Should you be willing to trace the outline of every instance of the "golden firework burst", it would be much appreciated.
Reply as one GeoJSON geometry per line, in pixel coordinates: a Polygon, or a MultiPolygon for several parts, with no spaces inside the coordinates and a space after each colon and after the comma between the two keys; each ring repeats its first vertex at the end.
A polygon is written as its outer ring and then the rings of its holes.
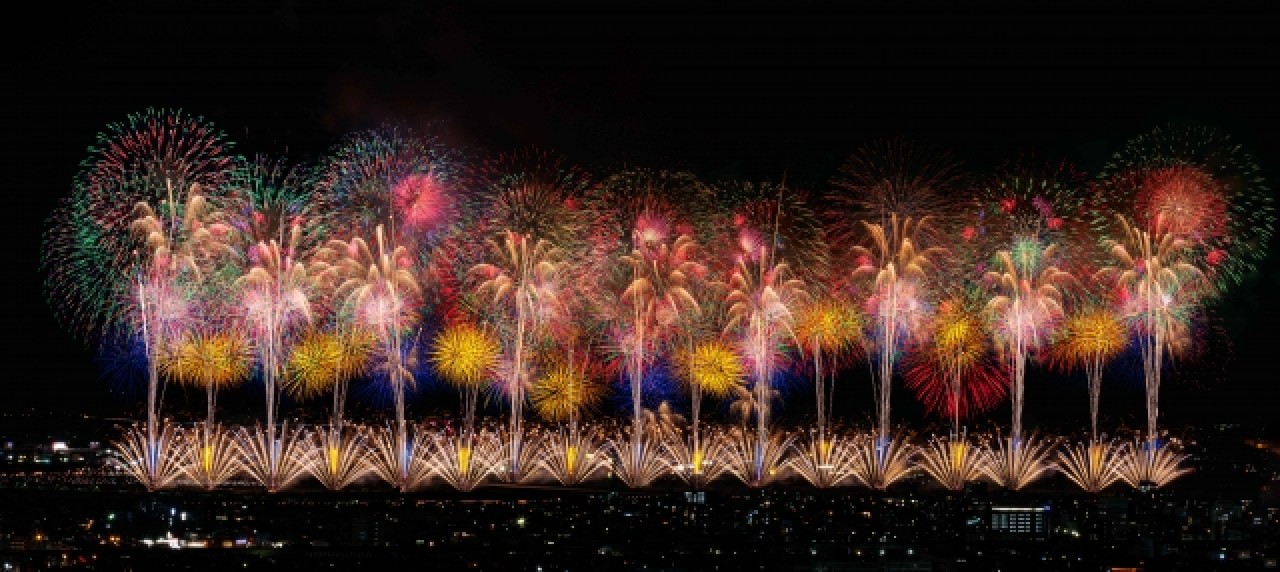
{"type": "Polygon", "coordinates": [[[329,332],[314,330],[309,332],[293,347],[288,360],[288,373],[283,382],[283,389],[292,395],[303,398],[316,396],[330,389],[337,383],[362,374],[366,371],[375,340],[369,333],[359,330],[348,332],[329,332]]]}
{"type": "Polygon", "coordinates": [[[470,324],[458,324],[447,327],[436,336],[431,354],[431,359],[438,373],[450,383],[460,388],[473,388],[490,380],[497,365],[501,349],[498,341],[493,335],[470,324]]]}
{"type": "Polygon", "coordinates": [[[677,353],[676,364],[679,375],[686,383],[695,384],[709,397],[718,398],[728,395],[734,387],[742,386],[745,374],[740,356],[728,345],[720,341],[706,341],[696,345],[691,349],[685,349],[677,353]]]}
{"type": "Polygon", "coordinates": [[[551,366],[534,384],[530,393],[530,399],[535,409],[540,416],[550,421],[566,421],[579,414],[596,406],[604,393],[603,385],[589,377],[583,369],[564,363],[558,363],[551,366]]]}
{"type": "Polygon", "coordinates": [[[253,357],[249,343],[241,336],[229,331],[213,333],[193,333],[185,336],[163,354],[157,364],[163,374],[181,384],[205,388],[212,386],[215,390],[230,387],[248,378],[253,357]]]}

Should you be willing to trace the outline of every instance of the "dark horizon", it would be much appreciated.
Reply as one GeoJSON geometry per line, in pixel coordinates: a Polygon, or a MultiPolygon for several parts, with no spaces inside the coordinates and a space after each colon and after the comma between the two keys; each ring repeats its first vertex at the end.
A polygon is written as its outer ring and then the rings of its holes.
{"type": "MultiPolygon", "coordinates": [[[[21,133],[11,172],[17,172],[16,277],[10,284],[18,336],[5,345],[10,370],[0,409],[140,414],[141,395],[118,397],[80,343],[57,325],[43,293],[38,266],[44,218],[68,188],[97,131],[147,107],[172,107],[203,116],[225,131],[243,155],[263,152],[304,162],[322,153],[344,133],[390,120],[417,126],[440,121],[451,143],[494,153],[532,144],[559,151],[585,166],[607,169],[624,163],[688,169],[708,179],[786,180],[795,185],[821,191],[841,160],[863,143],[896,135],[949,149],[973,171],[982,172],[1024,154],[1071,161],[1092,174],[1124,140],[1171,121],[1212,125],[1250,149],[1274,193],[1280,178],[1280,124],[1275,117],[1277,17],[1263,10],[1084,13],[1074,11],[932,8],[841,13],[700,11],[681,14],[629,10],[476,12],[466,6],[383,2],[360,10],[283,2],[277,5],[202,3],[192,8],[155,3],[114,10],[99,6],[32,19],[40,45],[22,46],[12,73],[19,100],[11,109],[21,133]]],[[[1162,425],[1234,420],[1260,427],[1272,417],[1280,390],[1270,369],[1280,272],[1273,236],[1267,259],[1216,311],[1231,338],[1230,361],[1206,370],[1204,385],[1166,384],[1161,401],[1162,425]]],[[[1070,416],[1085,417],[1083,383],[1047,388],[1050,377],[1035,369],[1028,375],[1028,413],[1072,398],[1070,416]]],[[[1141,405],[1139,384],[1107,384],[1102,403],[1141,405]]],[[[856,368],[849,377],[858,396],[852,411],[869,410],[870,381],[856,368]]],[[[894,416],[913,423],[911,409],[897,408],[894,416]]],[[[999,409],[988,416],[996,423],[1007,417],[999,409]]]]}

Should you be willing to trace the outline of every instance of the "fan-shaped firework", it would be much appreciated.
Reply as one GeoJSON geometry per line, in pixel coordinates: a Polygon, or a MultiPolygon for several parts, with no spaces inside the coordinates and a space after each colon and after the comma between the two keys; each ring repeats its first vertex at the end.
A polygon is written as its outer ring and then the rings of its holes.
{"type": "Polygon", "coordinates": [[[807,438],[803,445],[793,445],[795,452],[789,460],[789,468],[813,486],[823,488],[838,486],[853,478],[859,469],[859,450],[862,445],[861,437],[852,437],[845,435],[828,435],[824,433],[817,432],[807,438]]]}
{"type": "Polygon", "coordinates": [[[1119,455],[1119,466],[1115,468],[1121,479],[1132,487],[1151,486],[1158,488],[1163,487],[1180,477],[1190,473],[1193,470],[1182,465],[1187,456],[1151,437],[1127,444],[1119,455]]]}
{"type": "Polygon", "coordinates": [[[1124,449],[1110,442],[1098,441],[1096,437],[1089,442],[1066,448],[1058,454],[1058,468],[1068,479],[1087,492],[1097,493],[1121,479],[1120,469],[1124,458],[1124,449]]]}
{"type": "Polygon", "coordinates": [[[978,480],[989,471],[990,460],[987,452],[967,440],[963,433],[955,432],[948,438],[935,438],[919,450],[919,466],[944,488],[954,491],[962,490],[967,483],[978,480]]]}
{"type": "Polygon", "coordinates": [[[989,462],[986,468],[988,478],[1005,488],[1017,491],[1053,472],[1053,466],[1050,460],[1054,446],[1054,441],[1033,435],[1023,437],[995,438],[996,446],[987,451],[989,462]]]}
{"type": "Polygon", "coordinates": [[[185,433],[181,441],[183,453],[183,470],[187,479],[206,490],[212,490],[239,474],[243,469],[236,434],[210,422],[196,427],[185,433]]]}

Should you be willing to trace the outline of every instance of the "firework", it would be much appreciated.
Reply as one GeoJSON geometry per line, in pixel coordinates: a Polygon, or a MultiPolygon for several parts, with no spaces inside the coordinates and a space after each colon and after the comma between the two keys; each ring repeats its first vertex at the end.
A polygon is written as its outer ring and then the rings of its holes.
{"type": "Polygon", "coordinates": [[[721,275],[733,273],[740,258],[753,263],[766,256],[771,264],[785,260],[795,275],[807,284],[830,281],[832,274],[831,248],[826,240],[821,217],[813,209],[814,201],[808,192],[782,184],[766,183],[732,182],[720,185],[717,190],[728,211],[728,220],[719,224],[724,227],[709,246],[709,251],[725,254],[718,260],[708,260],[721,275]]]}
{"type": "Polygon", "coordinates": [[[239,474],[243,468],[238,440],[235,433],[224,429],[220,426],[208,423],[198,425],[183,435],[181,453],[183,472],[187,479],[207,490],[212,490],[239,474]]]}
{"type": "Polygon", "coordinates": [[[310,474],[329,490],[340,490],[364,478],[372,469],[369,463],[370,451],[367,442],[366,431],[358,427],[353,428],[336,422],[327,427],[319,427],[315,429],[309,442],[308,456],[312,460],[307,468],[310,474]]]}
{"type": "Polygon", "coordinates": [[[489,333],[470,324],[464,323],[448,327],[437,335],[432,349],[431,360],[442,377],[463,392],[463,440],[474,431],[475,414],[479,392],[492,378],[496,371],[501,350],[500,343],[489,333]]]}
{"type": "MultiPolygon", "coordinates": [[[[770,405],[775,392],[771,386],[777,362],[787,341],[795,342],[793,310],[807,299],[803,281],[791,275],[790,266],[785,262],[778,262],[773,259],[773,249],[761,244],[755,258],[749,262],[746,257],[741,257],[729,281],[729,293],[725,300],[728,318],[725,330],[726,334],[739,336],[743,353],[752,370],[752,389],[757,440],[756,450],[749,458],[760,463],[771,460],[775,452],[768,447],[778,444],[769,431],[770,405]]],[[[750,480],[754,482],[764,482],[766,465],[758,464],[750,480]]],[[[787,447],[782,443],[782,451],[775,451],[779,458],[787,447]]]]}
{"type": "Polygon", "coordinates": [[[1161,374],[1166,353],[1177,354],[1177,342],[1188,337],[1188,318],[1198,300],[1203,282],[1203,272],[1189,261],[1191,243],[1170,233],[1154,235],[1134,226],[1121,216],[1118,220],[1125,239],[1121,241],[1107,239],[1104,243],[1115,259],[1115,264],[1099,271],[1098,278],[1115,284],[1120,293],[1121,311],[1135,331],[1142,357],[1146,394],[1148,436],[1155,440],[1158,413],[1158,402],[1161,374]]]}
{"type": "Polygon", "coordinates": [[[914,472],[913,461],[917,450],[904,436],[898,435],[884,436],[873,435],[868,438],[859,440],[856,444],[854,451],[855,456],[852,474],[854,481],[863,486],[879,490],[887,490],[892,484],[908,477],[914,472]]]}
{"type": "Polygon", "coordinates": [[[1058,258],[1072,257],[1071,262],[1089,263],[1097,251],[1089,226],[1094,221],[1095,211],[1086,189],[1084,174],[1065,162],[1052,163],[1023,158],[1005,166],[981,184],[977,204],[976,220],[966,222],[976,235],[973,240],[978,243],[1006,249],[1021,242],[1034,242],[1059,245],[1058,258]]]}
{"type": "Polygon", "coordinates": [[[542,470],[551,475],[563,486],[572,486],[597,477],[609,470],[611,463],[608,442],[601,438],[599,430],[595,428],[579,429],[574,423],[567,432],[563,428],[548,436],[544,441],[544,450],[540,458],[542,470]]]}
{"type": "Polygon", "coordinates": [[[1095,442],[1098,438],[1098,418],[1102,372],[1104,365],[1125,349],[1128,342],[1128,334],[1122,321],[1111,309],[1104,307],[1081,308],[1065,320],[1050,350],[1050,356],[1053,361],[1070,368],[1084,367],[1088,381],[1090,400],[1091,437],[1095,442]]]}
{"type": "Polygon", "coordinates": [[[829,435],[824,431],[815,431],[803,446],[794,444],[796,454],[789,461],[790,469],[803,478],[813,486],[823,488],[838,486],[853,478],[858,468],[860,442],[858,438],[839,434],[829,435]]]}
{"type": "Polygon", "coordinates": [[[818,451],[831,447],[825,444],[833,402],[834,378],[839,365],[864,348],[866,342],[862,339],[864,319],[855,306],[845,301],[830,297],[822,297],[809,304],[801,311],[796,324],[796,335],[813,368],[816,394],[817,425],[818,451]]]}
{"type": "Polygon", "coordinates": [[[728,471],[728,442],[725,434],[719,431],[712,431],[708,433],[696,432],[692,425],[686,437],[684,430],[665,430],[663,444],[665,455],[669,460],[671,472],[694,488],[704,487],[728,471]]]}
{"type": "Polygon", "coordinates": [[[295,484],[306,475],[314,464],[315,449],[311,446],[312,436],[302,427],[290,428],[287,420],[277,428],[273,425],[266,427],[243,428],[237,437],[243,457],[242,461],[245,472],[270,492],[278,492],[295,484]]]}
{"type": "Polygon", "coordinates": [[[498,386],[500,392],[508,399],[511,409],[509,427],[506,436],[512,440],[506,448],[509,455],[510,464],[505,474],[518,479],[529,469],[520,463],[531,452],[523,442],[523,408],[530,380],[528,346],[536,333],[562,311],[559,296],[559,250],[545,240],[534,241],[529,236],[507,231],[502,234],[501,240],[488,240],[491,261],[478,264],[470,270],[470,276],[476,283],[475,292],[493,312],[492,316],[506,331],[504,358],[510,362],[508,373],[498,386]]]}
{"type": "MultiPolygon", "coordinates": [[[[943,150],[918,144],[899,138],[873,142],[858,149],[846,159],[831,182],[833,189],[826,199],[831,208],[827,214],[829,238],[832,245],[854,244],[864,236],[865,224],[876,224],[884,227],[892,225],[894,220],[935,221],[948,211],[948,199],[964,187],[965,178],[959,162],[943,150]]],[[[931,224],[918,227],[921,236],[911,239],[934,243],[937,233],[949,224],[931,224]]],[[[861,253],[854,253],[855,260],[861,253]]]]}
{"type": "MultiPolygon", "coordinates": [[[[1274,200],[1257,165],[1242,146],[1227,135],[1208,127],[1189,125],[1164,125],[1127,142],[1104,169],[1101,187],[1109,200],[1110,212],[1129,216],[1132,225],[1156,238],[1165,233],[1189,242],[1182,257],[1189,263],[1206,271],[1207,282],[1215,292],[1224,292],[1253,270],[1266,255],[1275,224],[1274,200]]],[[[1111,238],[1106,227],[1100,227],[1104,238],[1111,238]]],[[[1103,216],[1103,223],[1112,221],[1110,216],[1103,216]]],[[[1116,240],[1125,240],[1122,231],[1116,240]]]]}
{"type": "Polygon", "coordinates": [[[414,376],[405,363],[407,337],[419,316],[414,309],[420,297],[421,289],[414,274],[406,247],[389,242],[383,226],[375,227],[375,242],[373,248],[358,236],[347,242],[331,241],[328,250],[339,253],[346,252],[346,258],[338,265],[330,268],[341,268],[344,279],[337,287],[335,296],[343,300],[344,314],[353,316],[354,323],[371,334],[378,342],[385,375],[393,395],[395,414],[394,434],[400,454],[385,459],[397,463],[388,470],[400,477],[391,483],[402,488],[409,486],[410,455],[405,414],[405,390],[414,383],[414,376]]]}
{"type": "Polygon", "coordinates": [[[369,444],[370,456],[369,462],[372,473],[401,492],[406,492],[425,486],[435,474],[433,433],[420,425],[409,431],[400,418],[388,426],[369,428],[366,433],[366,439],[369,444]]]}
{"type": "Polygon", "coordinates": [[[1002,370],[993,362],[989,348],[989,334],[986,323],[971,296],[958,296],[943,300],[927,326],[928,336],[907,358],[906,387],[912,389],[929,410],[952,417],[952,437],[959,435],[961,418],[990,410],[1007,395],[1007,386],[1002,370]]]}
{"type": "Polygon", "coordinates": [[[785,478],[789,475],[790,463],[786,455],[794,441],[794,436],[780,431],[765,432],[762,440],[759,430],[751,431],[740,428],[734,428],[729,431],[725,438],[723,452],[726,456],[726,471],[747,485],[753,487],[762,487],[785,478]]]}
{"type": "Polygon", "coordinates": [[[458,491],[469,491],[482,484],[503,463],[502,442],[496,434],[488,431],[476,433],[468,434],[452,434],[437,436],[432,459],[433,472],[458,491]]]}
{"type": "Polygon", "coordinates": [[[252,265],[245,274],[236,280],[235,285],[239,292],[247,330],[254,340],[259,368],[262,374],[266,399],[266,426],[264,435],[245,434],[247,455],[266,454],[266,458],[256,459],[257,469],[269,472],[257,475],[268,488],[273,490],[288,484],[298,473],[278,475],[269,473],[278,469],[301,471],[305,464],[294,458],[281,458],[283,454],[300,455],[302,438],[300,430],[287,438],[283,444],[276,439],[276,419],[279,397],[278,381],[282,377],[286,356],[286,345],[303,326],[313,320],[310,299],[312,286],[303,263],[292,256],[300,231],[296,224],[289,234],[289,242],[259,242],[253,247],[249,259],[252,265]]]}
{"type": "Polygon", "coordinates": [[[149,491],[153,491],[171,487],[183,477],[186,468],[181,441],[182,435],[181,429],[173,422],[159,422],[156,426],[135,425],[126,430],[122,439],[112,444],[121,454],[121,469],[140,483],[149,491]]]}
{"type": "Polygon", "coordinates": [[[603,396],[604,386],[587,376],[583,366],[571,363],[559,363],[547,369],[533,385],[530,394],[530,399],[535,411],[547,421],[576,423],[582,412],[595,407],[603,396]]]}
{"type": "Polygon", "coordinates": [[[459,208],[453,197],[452,188],[458,184],[460,155],[449,149],[430,131],[421,132],[394,126],[385,126],[349,135],[329,152],[324,161],[316,184],[318,193],[327,204],[323,210],[342,214],[358,232],[368,233],[383,225],[396,240],[404,239],[397,232],[410,234],[420,241],[428,241],[443,234],[457,217],[459,208]]]}
{"type": "Polygon", "coordinates": [[[177,343],[176,347],[166,347],[158,365],[161,373],[179,383],[205,389],[207,394],[208,416],[206,426],[213,428],[216,394],[218,390],[232,387],[248,377],[252,358],[251,349],[247,341],[234,331],[208,333],[191,333],[184,336],[177,343]]]}
{"type": "MultiPolygon", "coordinates": [[[[855,279],[869,282],[867,309],[873,330],[869,342],[875,349],[872,362],[876,368],[878,441],[888,441],[890,433],[890,394],[895,364],[901,345],[919,334],[921,323],[927,312],[924,299],[923,282],[936,257],[943,251],[935,247],[919,247],[917,235],[929,227],[930,219],[899,218],[895,212],[889,216],[887,224],[863,223],[870,246],[857,245],[852,250],[858,263],[852,274],[855,279]]],[[[890,457],[876,456],[885,460],[890,457]]]]}
{"type": "Polygon", "coordinates": [[[988,303],[986,308],[993,322],[993,332],[998,348],[1008,363],[1013,416],[1013,426],[1010,438],[1010,448],[1021,442],[1022,430],[1022,412],[1027,355],[1045,345],[1062,316],[1063,289],[1073,283],[1073,277],[1054,264],[1057,250],[1054,245],[1044,246],[1034,239],[1017,239],[1011,249],[999,251],[996,255],[999,271],[989,271],[984,278],[986,282],[994,285],[997,290],[988,303]]]}
{"type": "Polygon", "coordinates": [[[1096,435],[1090,442],[1063,449],[1058,456],[1058,470],[1083,490],[1093,493],[1100,492],[1121,478],[1120,468],[1124,458],[1124,449],[1111,442],[1098,441],[1096,435]]]}
{"type": "Polygon", "coordinates": [[[1192,469],[1182,466],[1187,457],[1173,448],[1152,438],[1146,438],[1127,444],[1119,454],[1119,465],[1116,470],[1122,480],[1133,487],[1151,486],[1157,488],[1163,487],[1180,477],[1190,473],[1192,469]]]}
{"type": "Polygon", "coordinates": [[[582,201],[591,183],[587,173],[569,162],[567,158],[553,151],[533,148],[525,148],[484,161],[471,175],[467,185],[475,191],[477,206],[481,211],[481,229],[504,230],[528,237],[534,242],[545,240],[563,249],[577,240],[584,211],[582,201]]]}
{"type": "Polygon", "coordinates": [[[179,383],[202,387],[206,390],[208,412],[206,422],[187,432],[182,440],[183,469],[187,478],[204,488],[212,490],[241,471],[240,454],[234,433],[214,424],[216,392],[243,381],[249,375],[252,356],[247,342],[234,330],[209,334],[193,333],[183,337],[175,348],[168,349],[160,362],[160,371],[179,383]]]}
{"type": "MultiPolygon", "coordinates": [[[[135,271],[136,285],[133,294],[136,305],[137,321],[136,330],[140,332],[147,359],[148,375],[147,434],[152,436],[152,448],[161,446],[161,435],[156,433],[160,406],[160,358],[165,348],[175,344],[177,338],[187,332],[198,313],[198,285],[203,278],[202,266],[218,248],[208,248],[216,241],[204,224],[207,213],[204,196],[192,193],[183,209],[184,217],[180,224],[154,211],[145,203],[138,204],[129,230],[140,239],[145,256],[140,256],[135,271]]],[[[143,458],[150,462],[157,462],[159,453],[155,451],[143,458]]],[[[148,480],[157,481],[159,475],[152,475],[148,480]]],[[[151,465],[151,470],[161,470],[159,465],[151,465]]],[[[176,209],[170,209],[169,216],[175,216],[176,209]]],[[[210,393],[210,407],[212,411],[212,387],[210,393]]]]}
{"type": "Polygon", "coordinates": [[[990,460],[986,451],[967,440],[963,434],[956,431],[949,438],[937,437],[930,440],[929,444],[919,450],[919,466],[943,487],[949,490],[956,491],[962,490],[968,482],[976,481],[989,471],[990,460]]]}
{"type": "Polygon", "coordinates": [[[1053,440],[1042,439],[1034,435],[1015,438],[997,438],[995,448],[988,451],[989,463],[986,468],[986,474],[991,480],[1008,489],[1017,491],[1049,474],[1055,469],[1049,460],[1054,448],[1053,440]]]}

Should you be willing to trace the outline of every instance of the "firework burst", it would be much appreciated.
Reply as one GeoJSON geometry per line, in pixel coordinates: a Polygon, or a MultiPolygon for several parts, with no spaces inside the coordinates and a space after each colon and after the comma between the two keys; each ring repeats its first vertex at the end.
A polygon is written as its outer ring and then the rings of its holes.
{"type": "Polygon", "coordinates": [[[990,461],[986,468],[988,478],[1007,489],[1016,491],[1050,474],[1055,469],[1050,460],[1054,447],[1054,441],[1033,435],[1014,438],[995,438],[996,446],[986,452],[990,461]]]}
{"type": "Polygon", "coordinates": [[[1095,438],[1089,442],[1065,448],[1058,454],[1057,469],[1085,492],[1098,493],[1122,478],[1120,471],[1123,462],[1125,450],[1111,442],[1099,441],[1095,438]]]}
{"type": "Polygon", "coordinates": [[[955,432],[949,438],[935,437],[919,451],[919,467],[946,489],[953,491],[962,490],[967,483],[979,480],[989,471],[990,459],[987,452],[970,441],[961,433],[955,432]]]}
{"type": "Polygon", "coordinates": [[[1123,322],[1110,308],[1099,306],[1080,308],[1065,319],[1049,352],[1050,360],[1067,368],[1083,367],[1088,378],[1090,401],[1091,439],[1098,440],[1098,419],[1102,373],[1105,364],[1122,352],[1128,344],[1128,333],[1123,322]]]}
{"type": "Polygon", "coordinates": [[[993,360],[989,346],[990,334],[981,314],[981,307],[975,304],[971,295],[944,299],[927,325],[928,337],[907,357],[906,388],[913,390],[929,411],[952,417],[952,437],[959,434],[961,419],[990,410],[1003,400],[1008,392],[1004,374],[993,360]]]}
{"type": "Polygon", "coordinates": [[[853,274],[854,279],[868,283],[867,313],[873,330],[868,343],[875,349],[871,362],[875,366],[878,433],[877,440],[888,441],[890,433],[890,394],[895,364],[900,350],[906,341],[916,338],[928,310],[925,303],[924,281],[936,258],[944,252],[938,247],[920,247],[916,236],[930,224],[928,219],[899,218],[895,212],[889,216],[887,225],[864,223],[869,246],[855,246],[852,250],[857,261],[853,274]]]}
{"type": "Polygon", "coordinates": [[[1192,469],[1183,465],[1187,456],[1166,444],[1151,438],[1146,438],[1127,444],[1119,454],[1118,466],[1116,470],[1122,480],[1132,487],[1152,486],[1156,488],[1162,488],[1180,477],[1190,473],[1192,469]]]}

